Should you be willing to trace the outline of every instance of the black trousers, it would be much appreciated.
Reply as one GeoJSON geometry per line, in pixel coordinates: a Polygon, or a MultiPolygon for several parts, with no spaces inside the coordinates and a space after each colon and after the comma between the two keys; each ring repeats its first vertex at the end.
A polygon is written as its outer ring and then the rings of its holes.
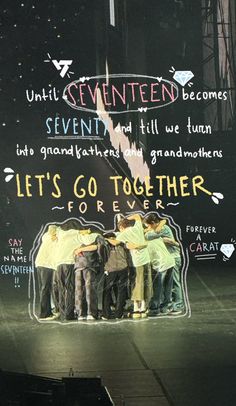
{"type": "Polygon", "coordinates": [[[39,316],[40,318],[44,318],[48,317],[52,315],[51,306],[52,281],[53,277],[53,270],[49,268],[43,267],[37,267],[37,271],[39,287],[39,295],[40,307],[39,316]]]}
{"type": "Polygon", "coordinates": [[[68,319],[66,320],[74,319],[74,310],[75,294],[74,265],[64,264],[58,266],[57,271],[58,283],[58,287],[59,311],[62,319],[68,319]]]}
{"type": "Polygon", "coordinates": [[[85,296],[87,309],[86,315],[91,315],[96,318],[98,317],[97,289],[97,276],[96,271],[92,269],[87,268],[82,270],[75,270],[75,310],[78,316],[84,316],[84,306],[84,298],[85,296]]]}
{"type": "Polygon", "coordinates": [[[54,271],[53,276],[53,281],[52,294],[54,305],[54,309],[56,313],[58,313],[60,312],[59,305],[59,294],[60,284],[58,276],[58,272],[56,271],[54,271]]]}
{"type": "Polygon", "coordinates": [[[128,276],[128,268],[123,269],[125,270],[110,272],[105,276],[105,280],[103,296],[103,308],[102,312],[104,317],[109,318],[111,317],[111,304],[113,303],[112,296],[112,289],[117,293],[115,308],[115,315],[114,313],[115,318],[121,318],[123,314],[125,303],[127,298],[128,276]]]}

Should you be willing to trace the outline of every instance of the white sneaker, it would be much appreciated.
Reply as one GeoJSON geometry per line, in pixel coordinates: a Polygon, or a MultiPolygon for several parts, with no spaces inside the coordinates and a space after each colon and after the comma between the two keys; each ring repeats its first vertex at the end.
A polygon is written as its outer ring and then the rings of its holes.
{"type": "Polygon", "coordinates": [[[40,321],[52,321],[58,319],[58,316],[54,315],[51,316],[43,318],[39,318],[40,321]]]}
{"type": "Polygon", "coordinates": [[[84,321],[86,318],[83,316],[78,316],[77,319],[79,321],[84,321]]]}
{"type": "Polygon", "coordinates": [[[57,317],[58,319],[60,315],[60,312],[53,312],[53,316],[57,317]]]}
{"type": "Polygon", "coordinates": [[[91,315],[87,315],[87,319],[86,317],[87,321],[97,320],[94,318],[96,317],[94,317],[91,315]]]}

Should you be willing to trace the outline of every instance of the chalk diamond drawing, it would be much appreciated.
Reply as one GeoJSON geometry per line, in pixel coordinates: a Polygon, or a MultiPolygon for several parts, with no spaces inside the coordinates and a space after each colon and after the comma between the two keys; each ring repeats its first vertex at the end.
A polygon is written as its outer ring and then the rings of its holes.
{"type": "Polygon", "coordinates": [[[220,248],[220,251],[228,258],[230,258],[233,253],[235,250],[234,245],[232,244],[222,244],[220,248]]]}
{"type": "Polygon", "coordinates": [[[195,75],[191,72],[193,71],[175,71],[173,77],[181,86],[185,86],[194,76],[195,75]]]}

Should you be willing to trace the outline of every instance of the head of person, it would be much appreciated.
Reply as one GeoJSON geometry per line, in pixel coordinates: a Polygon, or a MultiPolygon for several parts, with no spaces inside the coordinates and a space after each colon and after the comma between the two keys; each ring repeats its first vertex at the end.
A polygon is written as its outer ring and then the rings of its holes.
{"type": "Polygon", "coordinates": [[[75,219],[70,219],[68,220],[61,225],[61,228],[63,231],[67,231],[73,229],[78,230],[80,229],[80,225],[78,221],[75,219]]]}
{"type": "Polygon", "coordinates": [[[161,219],[157,214],[153,213],[150,214],[146,217],[144,218],[143,223],[144,223],[146,227],[150,228],[155,229],[155,228],[159,223],[161,220],[161,219]]]}
{"type": "Polygon", "coordinates": [[[133,221],[126,219],[128,218],[124,218],[118,222],[117,226],[119,231],[122,231],[129,227],[131,227],[133,225],[133,221]]]}

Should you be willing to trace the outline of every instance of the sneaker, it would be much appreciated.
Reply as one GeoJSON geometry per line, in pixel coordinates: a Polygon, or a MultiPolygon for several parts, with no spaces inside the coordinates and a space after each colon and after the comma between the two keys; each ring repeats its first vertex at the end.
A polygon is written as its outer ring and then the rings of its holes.
{"type": "Polygon", "coordinates": [[[141,312],[133,312],[131,316],[133,320],[134,319],[140,319],[141,317],[141,312]]]}
{"type": "Polygon", "coordinates": [[[46,317],[42,318],[38,318],[38,320],[43,321],[52,321],[58,319],[60,315],[59,313],[59,316],[53,315],[46,317]]]}
{"type": "Polygon", "coordinates": [[[90,315],[87,315],[86,319],[87,321],[91,321],[96,320],[94,316],[90,315]]]}
{"type": "Polygon", "coordinates": [[[141,314],[141,318],[147,318],[148,316],[148,312],[149,311],[145,310],[140,312],[141,314]]]}
{"type": "Polygon", "coordinates": [[[160,313],[161,315],[160,310],[149,310],[147,314],[149,318],[150,317],[156,317],[160,315],[160,313]]]}
{"type": "Polygon", "coordinates": [[[52,314],[54,315],[58,315],[59,317],[60,313],[61,312],[54,310],[56,309],[52,309],[52,314]]]}
{"type": "Polygon", "coordinates": [[[83,316],[78,316],[77,319],[79,321],[84,321],[86,318],[83,316]]]}
{"type": "Polygon", "coordinates": [[[109,319],[109,318],[102,316],[101,315],[101,319],[104,321],[108,321],[109,319]]]}
{"type": "Polygon", "coordinates": [[[148,317],[147,313],[145,312],[143,313],[141,313],[141,318],[143,319],[148,317]]]}
{"type": "Polygon", "coordinates": [[[171,315],[179,315],[183,313],[183,310],[179,309],[174,309],[168,314],[171,315]]]}
{"type": "Polygon", "coordinates": [[[125,318],[124,314],[119,317],[115,317],[115,320],[121,320],[125,318]]]}
{"type": "Polygon", "coordinates": [[[170,313],[172,310],[172,308],[168,306],[165,306],[161,308],[161,313],[165,315],[170,313]]]}

